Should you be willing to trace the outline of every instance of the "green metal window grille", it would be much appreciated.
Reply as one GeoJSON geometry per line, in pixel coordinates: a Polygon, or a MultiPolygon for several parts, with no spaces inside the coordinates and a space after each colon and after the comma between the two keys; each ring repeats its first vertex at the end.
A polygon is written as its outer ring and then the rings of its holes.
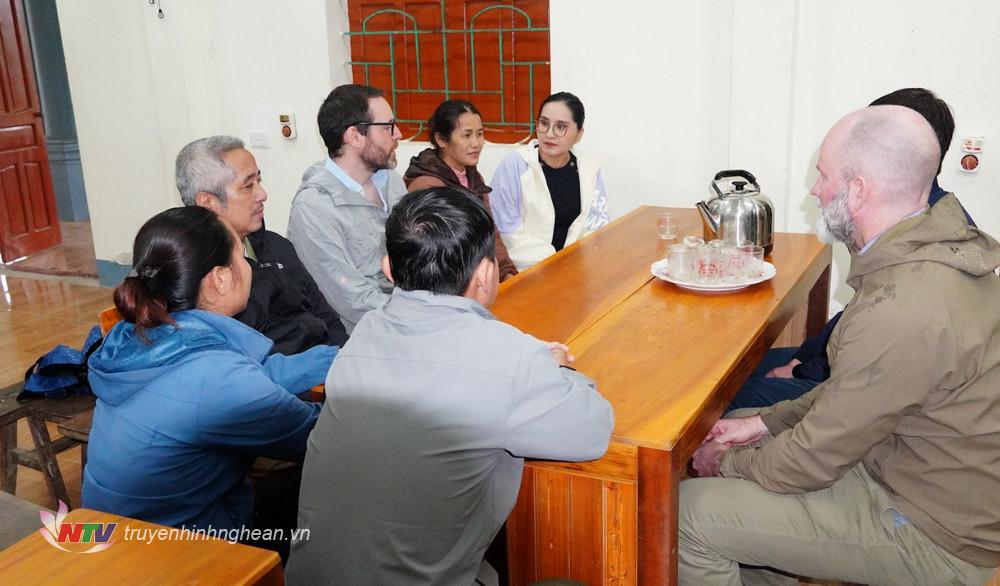
{"type": "MultiPolygon", "coordinates": [[[[487,119],[487,112],[483,112],[483,125],[487,128],[524,129],[526,141],[535,131],[534,113],[536,106],[535,89],[539,66],[550,66],[550,60],[522,60],[505,58],[504,38],[506,34],[529,33],[549,33],[549,27],[535,26],[531,17],[525,10],[509,4],[493,4],[480,9],[469,18],[467,28],[447,27],[446,0],[439,0],[440,27],[434,28],[420,28],[417,17],[406,11],[394,8],[379,9],[364,17],[361,22],[361,30],[344,33],[351,37],[381,37],[386,39],[388,46],[388,60],[352,60],[347,62],[351,67],[360,66],[364,73],[364,84],[371,85],[372,68],[387,68],[389,72],[390,86],[387,90],[394,106],[400,103],[400,97],[407,94],[439,94],[446,100],[455,98],[467,99],[474,102],[477,95],[499,96],[499,119],[487,119]],[[481,41],[485,35],[495,35],[497,52],[498,89],[484,89],[477,73],[477,37],[481,41]],[[526,119],[519,119],[510,112],[504,97],[505,80],[514,68],[524,68],[527,72],[528,88],[526,97],[528,104],[526,119]],[[455,36],[460,35],[468,48],[467,65],[471,70],[469,87],[455,87],[449,73],[449,36],[455,36]],[[421,40],[429,36],[440,37],[443,87],[430,87],[425,80],[421,40]],[[398,44],[406,37],[412,37],[412,47],[415,53],[410,65],[416,81],[415,87],[402,87],[399,78],[400,68],[407,65],[400,63],[396,56],[398,44]],[[491,25],[476,27],[483,16],[496,11],[508,11],[521,17],[525,24],[516,26],[491,25]],[[382,15],[399,15],[407,27],[399,31],[380,28],[371,22],[382,15]]],[[[425,129],[428,111],[423,119],[414,116],[397,118],[397,122],[417,126],[417,132],[409,138],[420,135],[425,129]]]]}

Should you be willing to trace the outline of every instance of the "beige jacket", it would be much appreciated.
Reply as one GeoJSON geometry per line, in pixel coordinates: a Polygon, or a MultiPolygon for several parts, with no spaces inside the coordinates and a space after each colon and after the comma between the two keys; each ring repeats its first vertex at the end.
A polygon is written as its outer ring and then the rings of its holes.
{"type": "Polygon", "coordinates": [[[1000,279],[992,272],[1000,263],[1000,243],[968,225],[956,198],[951,194],[923,214],[904,221],[889,230],[862,256],[853,253],[848,282],[856,291],[829,343],[831,378],[798,400],[782,402],[761,412],[764,422],[776,438],[762,446],[730,450],[723,458],[723,475],[749,479],[769,490],[782,493],[799,493],[826,488],[859,462],[889,491],[895,506],[935,543],[963,560],[985,567],[1000,566],[1000,334],[1000,279]]]}

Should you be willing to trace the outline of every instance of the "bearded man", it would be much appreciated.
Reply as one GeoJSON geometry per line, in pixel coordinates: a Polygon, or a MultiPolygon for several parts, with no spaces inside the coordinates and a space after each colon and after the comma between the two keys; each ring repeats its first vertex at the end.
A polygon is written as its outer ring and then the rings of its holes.
{"type": "Polygon", "coordinates": [[[367,312],[380,306],[388,300],[392,285],[382,272],[381,261],[386,252],[384,241],[384,224],[392,205],[407,192],[401,176],[393,170],[396,165],[395,153],[401,134],[396,126],[393,112],[382,91],[368,86],[346,84],[333,89],[318,110],[318,126],[329,156],[307,168],[291,205],[288,234],[303,264],[315,280],[330,305],[336,310],[349,333],[367,312]]]}
{"type": "Polygon", "coordinates": [[[852,257],[847,281],[856,291],[829,339],[830,378],[797,400],[780,402],[753,415],[718,420],[693,458],[701,478],[683,481],[680,492],[679,567],[681,584],[736,585],[763,578],[772,583],[798,584],[792,575],[869,584],[983,584],[1000,562],[1000,510],[995,505],[1000,472],[995,459],[1000,450],[1000,331],[1000,243],[968,224],[960,205],[950,193],[932,207],[927,202],[939,164],[940,148],[930,124],[915,111],[901,106],[872,106],[846,116],[831,129],[822,144],[817,167],[820,174],[812,191],[823,210],[822,230],[847,245],[852,257]]]}
{"type": "MultiPolygon", "coordinates": [[[[827,351],[827,346],[832,332],[841,316],[842,312],[830,319],[819,334],[809,337],[798,347],[780,347],[770,349],[730,404],[728,410],[765,407],[781,401],[796,399],[830,377],[830,367],[827,351]]],[[[948,103],[926,88],[903,88],[877,98],[869,106],[884,105],[904,106],[917,112],[927,120],[936,134],[941,152],[938,170],[940,174],[944,158],[953,137],[955,121],[948,103]]],[[[928,205],[932,206],[950,193],[939,186],[935,177],[928,200],[928,205]]],[[[821,223],[818,230],[819,235],[826,243],[833,244],[837,241],[825,228],[826,223],[821,223]]],[[[970,215],[964,212],[969,225],[976,226],[970,215]]],[[[833,208],[828,208],[827,214],[835,213],[833,208]]]]}

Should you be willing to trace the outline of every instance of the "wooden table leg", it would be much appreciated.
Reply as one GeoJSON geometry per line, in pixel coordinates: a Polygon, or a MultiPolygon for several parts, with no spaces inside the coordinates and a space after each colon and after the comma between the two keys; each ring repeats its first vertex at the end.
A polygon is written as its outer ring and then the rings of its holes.
{"type": "Polygon", "coordinates": [[[638,575],[640,585],[677,585],[678,520],[679,506],[678,496],[680,469],[671,452],[639,447],[638,454],[638,575]]]}
{"type": "Polygon", "coordinates": [[[70,506],[70,502],[56,457],[56,452],[53,448],[52,443],[45,420],[37,416],[33,415],[28,418],[29,427],[35,444],[36,452],[41,471],[51,498],[53,508],[58,509],[60,500],[70,506]]]}
{"type": "Polygon", "coordinates": [[[814,336],[820,333],[827,321],[829,316],[829,303],[831,272],[831,267],[829,263],[810,291],[808,299],[808,306],[806,322],[806,336],[814,336]]]}
{"type": "Polygon", "coordinates": [[[0,489],[11,494],[15,494],[16,490],[17,475],[18,471],[17,466],[17,459],[14,451],[17,446],[17,421],[4,425],[0,431],[0,482],[2,482],[0,489]]]}

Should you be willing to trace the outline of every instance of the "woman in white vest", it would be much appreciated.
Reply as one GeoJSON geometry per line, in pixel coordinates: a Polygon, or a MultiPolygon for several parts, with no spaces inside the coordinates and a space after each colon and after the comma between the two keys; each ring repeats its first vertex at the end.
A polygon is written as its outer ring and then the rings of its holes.
{"type": "Polygon", "coordinates": [[[569,92],[559,92],[543,100],[536,123],[538,139],[531,145],[507,155],[500,163],[492,179],[491,205],[495,221],[512,259],[519,270],[529,267],[609,222],[606,191],[598,162],[588,158],[579,158],[570,150],[583,137],[584,107],[579,98],[569,92]]]}

